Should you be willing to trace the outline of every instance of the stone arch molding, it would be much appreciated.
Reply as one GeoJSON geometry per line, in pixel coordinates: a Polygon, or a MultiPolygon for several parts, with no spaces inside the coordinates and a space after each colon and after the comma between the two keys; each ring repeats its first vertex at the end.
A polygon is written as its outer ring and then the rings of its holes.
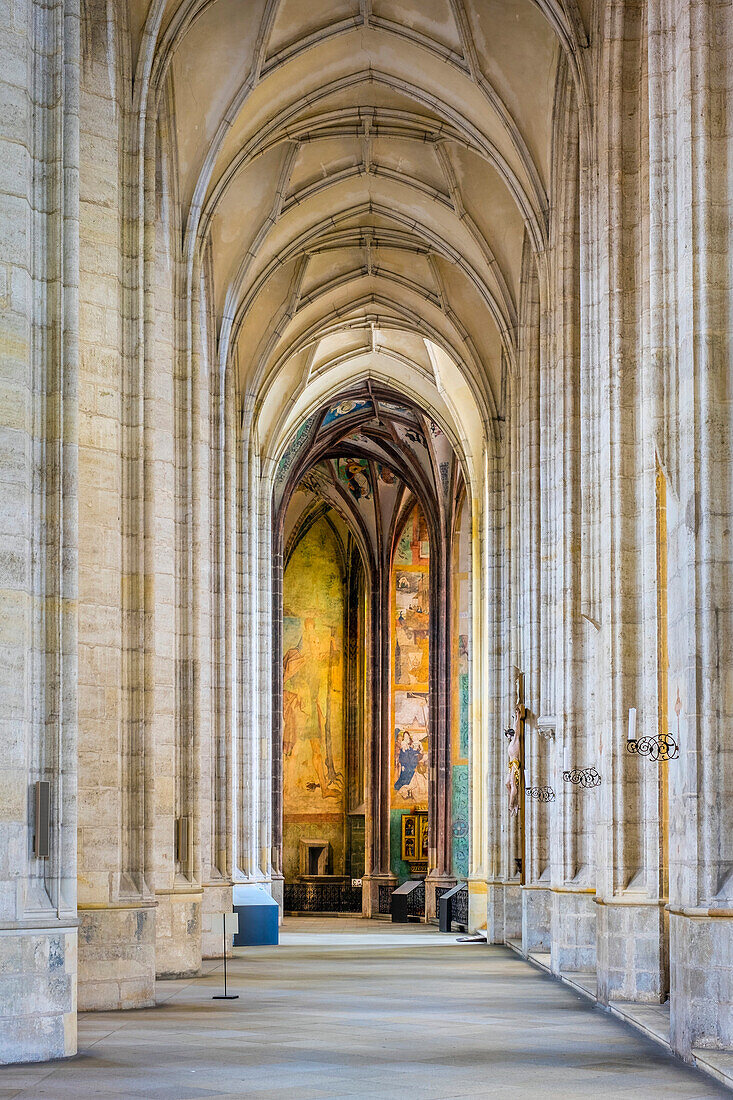
{"type": "MultiPolygon", "coordinates": [[[[270,408],[263,400],[249,426],[250,460],[257,468],[258,489],[253,505],[274,538],[260,540],[260,579],[257,588],[272,597],[262,599],[252,613],[257,616],[258,650],[263,670],[271,668],[274,679],[280,674],[281,654],[276,643],[278,603],[282,598],[283,556],[278,536],[288,501],[278,476],[281,463],[300,431],[305,431],[303,443],[285,477],[291,489],[308,463],[313,434],[308,425],[319,423],[323,413],[341,397],[359,390],[389,392],[393,400],[404,399],[409,406],[421,410],[438,424],[449,439],[463,474],[469,517],[485,514],[489,491],[486,483],[487,447],[493,450],[495,445],[487,441],[485,417],[469,386],[460,409],[452,398],[464,377],[445,351],[424,338],[426,358],[432,373],[419,363],[384,349],[370,353],[370,362],[357,355],[337,356],[278,408],[270,408]]],[[[469,628],[473,642],[473,684],[481,683],[481,658],[487,652],[489,625],[476,584],[469,628]]],[[[474,826],[487,818],[483,806],[481,730],[482,714],[478,693],[473,702],[471,770],[476,774],[474,826]]],[[[268,717],[273,721],[272,756],[265,769],[273,778],[268,797],[273,807],[280,806],[282,777],[278,757],[278,706],[268,717]]],[[[272,863],[266,880],[278,898],[282,887],[279,849],[282,837],[274,820],[272,863]]],[[[480,538],[473,538],[472,574],[478,576],[489,551],[480,538]]],[[[365,563],[373,559],[358,532],[343,514],[355,537],[365,563]]],[[[437,514],[429,523],[431,543],[441,542],[437,514]]],[[[473,846],[477,854],[484,850],[485,837],[478,835],[473,846]]],[[[486,531],[491,525],[482,520],[473,529],[486,531]]],[[[414,497],[426,508],[420,490],[413,488],[414,497]]],[[[370,818],[369,835],[374,837],[375,822],[370,818]]],[[[402,470],[397,460],[393,469],[402,470]]],[[[263,714],[260,730],[265,731],[263,714]]],[[[372,912],[373,899],[367,904],[372,912]]]]}
{"type": "MultiPolygon", "coordinates": [[[[198,76],[187,52],[197,30],[224,8],[227,0],[152,1],[136,44],[126,199],[132,276],[127,337],[140,379],[144,379],[145,310],[136,307],[153,298],[152,253],[156,163],[163,160],[177,206],[176,289],[185,318],[176,347],[179,369],[190,385],[190,424],[200,401],[209,401],[222,456],[215,474],[220,512],[222,561],[231,563],[237,580],[223,578],[223,617],[237,623],[230,641],[234,694],[230,774],[241,779],[233,797],[230,864],[234,878],[269,878],[272,759],[256,748],[271,723],[269,691],[271,677],[272,489],[278,461],[293,432],[322,404],[358,382],[386,383],[436,418],[460,456],[472,509],[474,577],[487,576],[497,527],[494,476],[502,460],[505,374],[518,368],[518,316],[524,251],[531,250],[544,302],[548,299],[550,147],[538,134],[521,80],[513,85],[482,35],[474,0],[446,0],[446,15],[455,26],[455,47],[448,47],[407,17],[397,24],[355,0],[354,15],[321,31],[296,26],[291,39],[271,47],[286,0],[263,0],[248,54],[233,76],[222,61],[221,94],[209,96],[194,119],[185,84],[198,76]],[[232,217],[227,205],[242,184],[253,193],[247,216],[232,217]],[[200,155],[192,155],[185,127],[198,126],[200,155]],[[360,42],[353,52],[344,48],[355,31],[360,42]]],[[[583,27],[573,0],[512,0],[512,6],[542,44],[547,87],[552,87],[561,57],[584,115],[583,27]]],[[[474,682],[488,682],[491,595],[476,583],[473,593],[474,682]]],[[[474,866],[488,848],[483,823],[484,761],[475,756],[474,866]]],[[[190,561],[195,536],[186,534],[181,558],[190,561]]],[[[540,107],[550,120],[555,106],[550,95],[540,107]]],[[[480,700],[475,700],[473,725],[483,721],[480,700]]],[[[133,455],[138,443],[134,424],[128,432],[133,455]]],[[[194,502],[195,485],[184,486],[194,502]]]]}
{"type": "MultiPolygon", "coordinates": [[[[258,525],[262,535],[248,546],[256,561],[257,582],[250,584],[244,610],[243,640],[247,649],[243,664],[249,667],[251,693],[244,684],[243,693],[249,696],[274,665],[270,645],[273,634],[272,580],[274,566],[270,536],[274,522],[273,500],[279,463],[298,429],[322,409],[359,385],[381,384],[415,404],[436,421],[450,441],[462,467],[477,536],[473,539],[472,572],[478,577],[489,552],[486,540],[492,524],[486,515],[491,503],[486,474],[496,457],[497,443],[489,408],[445,349],[421,336],[425,360],[420,363],[387,347],[330,357],[305,384],[294,378],[288,391],[273,399],[273,385],[251,395],[252,414],[242,424],[240,442],[249,476],[245,488],[244,531],[258,525]],[[247,640],[257,639],[247,647],[247,640]]],[[[474,683],[480,682],[482,663],[487,652],[489,624],[478,584],[473,595],[472,620],[474,683]]],[[[483,766],[478,732],[483,717],[478,697],[472,707],[475,751],[471,766],[480,778],[483,766]]],[[[258,713],[250,713],[250,720],[264,733],[272,717],[268,707],[258,713]]],[[[250,865],[254,852],[239,860],[234,852],[234,868],[250,865]]],[[[267,789],[259,812],[267,813],[271,793],[267,789]]],[[[274,760],[262,761],[265,774],[273,773],[274,760]]],[[[482,803],[482,783],[476,781],[475,801],[482,803]]],[[[476,836],[475,851],[484,851],[484,837],[476,836]]],[[[474,821],[486,820],[486,814],[476,813],[474,821]]],[[[249,839],[240,835],[239,841],[245,845],[249,839]]]]}
{"type": "MultiPolygon", "coordinates": [[[[412,26],[409,19],[400,24],[373,13],[370,3],[360,3],[352,16],[321,30],[295,31],[288,45],[272,49],[270,45],[282,0],[266,0],[243,78],[213,113],[214,121],[206,132],[205,151],[191,192],[180,193],[185,214],[186,300],[193,300],[203,253],[210,245],[211,221],[231,181],[252,158],[261,157],[270,145],[290,141],[345,120],[352,108],[329,109],[326,101],[368,83],[410,100],[421,114],[401,108],[386,113],[396,125],[423,128],[423,139],[432,126],[432,142],[454,142],[473,150],[493,168],[512,201],[539,258],[547,248],[547,208],[548,174],[526,133],[526,123],[508,108],[508,89],[500,89],[487,77],[472,4],[453,0],[445,6],[456,32],[457,48],[448,48],[435,36],[412,26]],[[300,91],[296,106],[282,92],[292,68],[306,58],[317,75],[320,55],[343,36],[358,29],[372,33],[376,44],[400,41],[409,54],[402,68],[395,62],[394,72],[375,62],[337,77],[322,87],[300,91]],[[462,92],[455,107],[428,85],[414,81],[415,59],[421,56],[440,66],[462,92]],[[254,99],[269,95],[271,90],[275,108],[246,140],[246,124],[239,144],[231,144],[254,99]]],[[[191,33],[215,12],[218,0],[195,0],[174,6],[159,0],[149,6],[137,49],[132,115],[138,119],[135,144],[142,164],[137,172],[139,212],[144,215],[145,182],[142,161],[151,147],[152,129],[160,110],[175,110],[165,92],[177,59],[184,55],[191,33]]],[[[516,322],[516,292],[508,272],[496,261],[490,240],[476,223],[449,163],[445,163],[447,201],[482,251],[488,272],[474,276],[490,306],[511,364],[511,344],[516,322]]],[[[581,48],[588,40],[575,2],[516,0],[525,17],[532,11],[541,12],[547,34],[566,61],[581,105],[587,101],[581,48]]],[[[228,340],[231,317],[249,293],[242,265],[228,290],[222,325],[221,361],[225,370],[232,352],[228,340]]],[[[273,225],[292,207],[292,198],[266,219],[256,246],[261,247],[273,225]]],[[[406,170],[400,181],[427,195],[426,182],[406,170]]],[[[191,356],[192,318],[186,328],[191,356]]],[[[326,185],[344,178],[342,173],[326,185]]]]}

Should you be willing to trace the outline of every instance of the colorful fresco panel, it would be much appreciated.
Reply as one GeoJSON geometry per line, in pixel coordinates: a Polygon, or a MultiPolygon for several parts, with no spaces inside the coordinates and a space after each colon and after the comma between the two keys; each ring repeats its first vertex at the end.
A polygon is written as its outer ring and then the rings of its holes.
{"type": "Polygon", "coordinates": [[[429,658],[429,564],[426,529],[422,515],[416,507],[398,544],[392,580],[393,627],[392,699],[394,732],[391,799],[393,808],[408,809],[427,809],[429,764],[429,708],[428,704],[429,658]]]}
{"type": "Polygon", "coordinates": [[[340,481],[344,483],[353,497],[357,500],[372,500],[372,488],[369,462],[365,459],[348,457],[337,459],[337,474],[340,481]]]}
{"type": "Polygon", "coordinates": [[[363,399],[345,399],[340,402],[329,410],[324,419],[323,425],[327,426],[345,416],[360,412],[367,408],[371,408],[371,401],[363,399]]]}
{"type": "Polygon", "coordinates": [[[284,814],[315,815],[342,812],[344,803],[343,650],[344,588],[334,533],[325,521],[319,521],[302,539],[293,554],[284,577],[283,660],[283,766],[284,814]]]}
{"type": "Polygon", "coordinates": [[[452,851],[453,873],[457,879],[464,879],[468,876],[469,864],[469,778],[467,765],[462,764],[452,766],[452,787],[451,791],[452,811],[452,851]]]}

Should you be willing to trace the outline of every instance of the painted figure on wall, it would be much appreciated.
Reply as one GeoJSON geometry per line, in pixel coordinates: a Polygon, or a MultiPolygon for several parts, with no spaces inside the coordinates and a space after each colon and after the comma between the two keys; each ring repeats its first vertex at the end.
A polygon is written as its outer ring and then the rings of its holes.
{"type": "Polygon", "coordinates": [[[419,804],[426,802],[428,795],[428,765],[427,732],[421,740],[418,732],[398,729],[395,732],[396,752],[395,767],[400,770],[393,787],[404,799],[413,800],[419,804]]]}
{"type": "Polygon", "coordinates": [[[395,575],[396,580],[395,659],[395,682],[402,684],[426,684],[428,680],[428,648],[429,626],[427,576],[423,573],[398,570],[395,575]]]}
{"type": "Polygon", "coordinates": [[[313,776],[306,784],[307,789],[313,791],[319,788],[324,798],[331,797],[340,798],[343,781],[342,773],[335,766],[332,725],[332,699],[334,666],[337,660],[333,628],[326,634],[317,631],[314,619],[306,618],[303,624],[303,634],[298,644],[287,651],[283,663],[283,751],[286,758],[291,756],[299,737],[309,746],[313,776]],[[325,683],[323,674],[324,664],[326,668],[325,683]]]}
{"type": "Polygon", "coordinates": [[[357,458],[338,458],[338,478],[345,482],[349,491],[356,500],[371,500],[372,492],[370,478],[369,465],[366,460],[357,458]]]}
{"type": "Polygon", "coordinates": [[[429,642],[430,624],[429,601],[429,547],[425,519],[417,506],[408,519],[396,547],[392,580],[393,602],[393,716],[392,805],[393,809],[427,809],[429,789],[429,642]]]}
{"type": "Polygon", "coordinates": [[[321,519],[304,536],[293,553],[285,572],[283,595],[283,800],[285,816],[329,814],[340,812],[344,798],[343,654],[344,586],[336,535],[327,522],[321,519]]]}

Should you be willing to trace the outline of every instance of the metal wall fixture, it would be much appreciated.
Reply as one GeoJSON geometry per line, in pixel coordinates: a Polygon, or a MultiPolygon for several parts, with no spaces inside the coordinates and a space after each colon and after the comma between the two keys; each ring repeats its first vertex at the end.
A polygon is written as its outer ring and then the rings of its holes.
{"type": "Polygon", "coordinates": [[[646,736],[638,740],[627,740],[626,747],[627,753],[648,758],[653,761],[660,760],[672,760],[679,757],[679,747],[674,738],[668,734],[661,734],[654,737],[646,736]]]}
{"type": "Polygon", "coordinates": [[[563,768],[562,777],[564,782],[568,782],[583,788],[594,788],[601,784],[601,777],[595,767],[579,768],[571,768],[570,763],[570,752],[568,747],[566,746],[563,753],[563,768]]]}
{"type": "Polygon", "coordinates": [[[636,709],[631,707],[629,711],[628,730],[626,748],[627,753],[648,758],[653,761],[662,760],[672,760],[679,757],[679,747],[677,742],[671,734],[664,733],[653,736],[645,736],[640,739],[636,738],[636,709]]]}
{"type": "Polygon", "coordinates": [[[583,788],[591,788],[599,786],[602,778],[594,766],[589,768],[564,770],[562,775],[564,782],[568,782],[583,788]]]}
{"type": "Polygon", "coordinates": [[[555,801],[556,795],[554,789],[549,786],[534,786],[525,788],[525,792],[528,797],[532,799],[543,803],[547,803],[555,801]]]}

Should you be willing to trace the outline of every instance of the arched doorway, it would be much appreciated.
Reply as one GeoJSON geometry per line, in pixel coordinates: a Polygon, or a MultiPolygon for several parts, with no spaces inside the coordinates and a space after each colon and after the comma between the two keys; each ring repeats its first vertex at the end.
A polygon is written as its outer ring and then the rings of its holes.
{"type": "MultiPolygon", "coordinates": [[[[469,620],[468,587],[455,589],[455,565],[462,512],[468,509],[463,470],[448,438],[437,423],[410,400],[371,383],[338,396],[298,428],[277,472],[274,497],[273,574],[273,864],[284,881],[284,910],[319,912],[360,910],[367,915],[389,912],[390,892],[408,877],[425,879],[425,915],[434,915],[439,892],[467,874],[468,808],[468,632],[460,633],[459,614],[469,620]]],[[[470,552],[466,544],[463,557],[468,575],[470,552]]]]}

